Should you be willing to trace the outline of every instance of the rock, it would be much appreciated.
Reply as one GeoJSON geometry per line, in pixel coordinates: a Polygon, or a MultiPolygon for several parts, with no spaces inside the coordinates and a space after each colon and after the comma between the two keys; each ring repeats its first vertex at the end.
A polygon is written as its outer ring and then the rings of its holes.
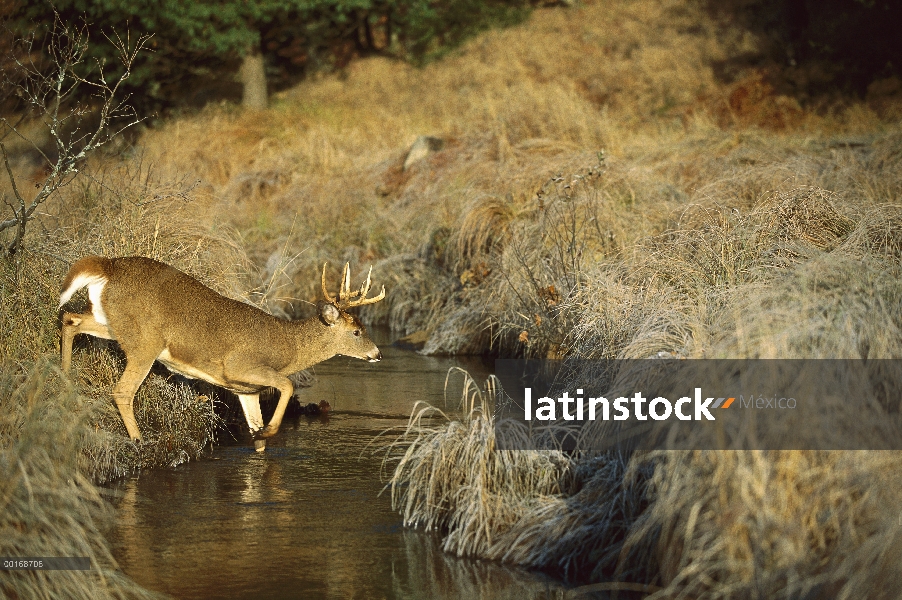
{"type": "Polygon", "coordinates": [[[318,404],[314,403],[310,403],[305,406],[301,407],[301,414],[308,416],[326,416],[332,411],[331,406],[329,402],[325,400],[321,400],[318,404]]]}
{"type": "Polygon", "coordinates": [[[404,171],[408,170],[411,166],[425,158],[432,153],[442,149],[445,143],[443,139],[437,137],[427,136],[419,136],[415,141],[411,147],[404,162],[403,169],[404,171]]]}

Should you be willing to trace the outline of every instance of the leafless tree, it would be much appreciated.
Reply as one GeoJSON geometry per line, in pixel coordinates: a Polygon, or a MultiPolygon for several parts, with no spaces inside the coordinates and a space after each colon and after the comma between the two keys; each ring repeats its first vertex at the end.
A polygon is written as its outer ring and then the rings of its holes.
{"type": "Polygon", "coordinates": [[[142,35],[134,41],[114,33],[105,37],[116,47],[118,65],[110,65],[87,56],[89,42],[87,27],[64,24],[58,14],[44,41],[43,52],[37,52],[34,33],[18,39],[0,74],[0,80],[5,92],[19,97],[18,117],[0,116],[0,150],[12,190],[12,198],[3,193],[3,202],[12,212],[11,218],[0,220],[0,232],[14,229],[14,236],[6,251],[12,255],[21,248],[27,224],[36,216],[36,210],[58,190],[74,180],[87,157],[142,120],[128,102],[130,96],[122,90],[137,57],[146,47],[150,36],[142,35]],[[29,197],[17,182],[4,141],[10,135],[17,136],[30,145],[39,153],[43,164],[44,180],[38,182],[33,196],[29,197]],[[22,131],[21,124],[37,117],[47,129],[54,149],[42,148],[22,131]]]}

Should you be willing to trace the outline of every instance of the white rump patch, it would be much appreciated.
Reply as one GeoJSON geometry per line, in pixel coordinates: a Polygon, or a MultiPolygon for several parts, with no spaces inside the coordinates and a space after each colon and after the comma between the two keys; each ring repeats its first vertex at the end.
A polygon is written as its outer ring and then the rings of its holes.
{"type": "Polygon", "coordinates": [[[60,297],[59,308],[71,299],[75,292],[86,286],[94,284],[101,284],[101,288],[107,282],[107,278],[102,275],[85,273],[77,276],[75,278],[68,288],[61,293],[60,297]]]}
{"type": "Polygon", "coordinates": [[[105,325],[109,324],[101,304],[101,294],[108,280],[104,275],[84,273],[76,276],[68,288],[61,293],[60,297],[59,308],[69,301],[75,293],[82,288],[87,286],[89,298],[92,305],[92,312],[94,317],[97,322],[105,325]]]}
{"type": "Polygon", "coordinates": [[[106,278],[101,278],[101,281],[92,283],[88,285],[88,293],[92,306],[92,312],[96,321],[107,326],[108,323],[107,318],[101,304],[101,294],[107,282],[106,278]]]}

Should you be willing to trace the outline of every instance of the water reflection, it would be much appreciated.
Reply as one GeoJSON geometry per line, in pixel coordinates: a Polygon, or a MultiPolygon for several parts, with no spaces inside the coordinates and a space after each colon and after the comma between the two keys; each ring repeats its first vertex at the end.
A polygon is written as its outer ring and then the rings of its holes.
{"type": "Polygon", "coordinates": [[[458,559],[441,551],[438,538],[414,531],[404,530],[401,535],[404,543],[404,556],[396,562],[399,572],[393,574],[392,597],[408,599],[443,598],[514,600],[562,598],[566,590],[556,581],[517,569],[503,568],[494,563],[458,559]]]}
{"type": "MultiPolygon", "coordinates": [[[[336,357],[318,365],[311,370],[316,378],[316,383],[312,388],[301,390],[299,396],[300,404],[317,403],[323,399],[328,400],[334,410],[345,413],[360,413],[407,418],[414,403],[420,399],[436,405],[443,405],[446,376],[449,368],[455,366],[466,369],[480,383],[492,372],[491,367],[478,358],[466,357],[462,358],[426,357],[388,345],[374,334],[374,340],[379,345],[384,357],[379,363],[370,363],[346,357],[336,357]]],[[[450,381],[449,399],[454,405],[458,401],[463,378],[457,374],[450,381]]]]}
{"type": "Polygon", "coordinates": [[[441,402],[445,373],[456,362],[446,359],[427,358],[393,348],[382,348],[387,359],[376,365],[336,358],[317,367],[318,386],[306,391],[302,403],[329,399],[336,411],[328,420],[302,418],[286,425],[261,456],[242,440],[215,449],[211,458],[171,469],[148,472],[117,484],[119,517],[113,541],[117,558],[125,572],[147,587],[183,598],[449,598],[556,598],[563,588],[548,578],[491,563],[452,558],[439,551],[435,537],[403,529],[380,482],[381,454],[374,452],[373,440],[384,430],[403,425],[416,399],[441,402]]]}

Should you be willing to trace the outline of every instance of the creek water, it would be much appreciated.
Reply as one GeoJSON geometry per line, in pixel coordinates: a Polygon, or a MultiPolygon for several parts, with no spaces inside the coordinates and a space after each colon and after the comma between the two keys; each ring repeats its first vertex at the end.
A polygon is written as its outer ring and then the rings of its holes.
{"type": "MultiPolygon", "coordinates": [[[[417,399],[444,406],[445,377],[450,367],[466,368],[480,383],[489,372],[480,361],[427,357],[389,345],[384,332],[375,340],[385,354],[382,362],[371,364],[338,356],[315,367],[316,384],[299,395],[302,404],[327,399],[335,411],[327,418],[302,417],[284,422],[279,434],[268,442],[266,453],[255,453],[246,433],[215,447],[207,458],[175,467],[145,472],[116,484],[117,525],[110,538],[122,570],[145,587],[181,598],[466,598],[526,599],[560,597],[565,586],[548,577],[490,562],[456,558],[441,552],[437,536],[404,528],[384,489],[383,454],[375,450],[387,429],[404,426],[417,399]]],[[[456,393],[448,392],[451,411],[459,398],[462,376],[451,379],[456,393]]]]}

